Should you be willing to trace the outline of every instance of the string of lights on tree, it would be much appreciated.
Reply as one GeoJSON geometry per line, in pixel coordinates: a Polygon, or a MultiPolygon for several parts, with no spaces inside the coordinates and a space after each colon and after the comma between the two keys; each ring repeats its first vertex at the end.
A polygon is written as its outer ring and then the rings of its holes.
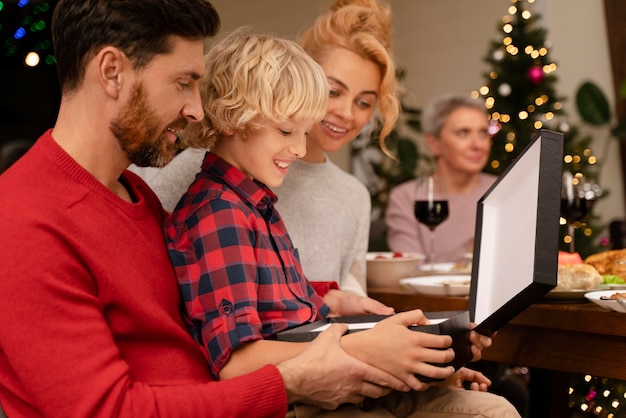
{"type": "Polygon", "coordinates": [[[473,94],[483,96],[492,120],[499,123],[500,129],[494,136],[490,162],[487,171],[500,175],[520,153],[530,141],[537,130],[554,121],[563,112],[561,99],[557,97],[554,86],[556,79],[554,73],[558,66],[549,59],[545,29],[535,23],[537,18],[525,4],[532,4],[534,0],[523,2],[514,0],[500,26],[503,38],[492,41],[486,61],[493,67],[485,76],[488,82],[473,94]]]}
{"type": "MultiPolygon", "coordinates": [[[[563,106],[563,99],[558,97],[555,90],[557,65],[549,57],[550,44],[546,39],[546,31],[536,23],[539,17],[531,11],[533,0],[512,0],[507,14],[499,25],[502,35],[501,39],[492,42],[486,60],[491,66],[491,70],[485,74],[486,84],[473,94],[484,98],[491,120],[500,129],[494,134],[490,162],[485,170],[500,175],[520,153],[540,128],[551,129],[565,133],[564,171],[569,171],[574,178],[584,175],[587,179],[596,180],[599,161],[590,148],[592,136],[580,134],[580,129],[568,122],[563,106]]],[[[626,382],[587,375],[572,375],[569,393],[569,406],[580,414],[589,416],[613,418],[626,416],[626,382]]],[[[576,250],[584,256],[598,251],[594,231],[602,228],[590,225],[598,220],[592,213],[584,221],[574,222],[576,250]]],[[[563,227],[561,233],[561,249],[566,250],[571,238],[563,227]]]]}
{"type": "Polygon", "coordinates": [[[20,65],[32,68],[42,65],[54,65],[55,61],[52,51],[52,46],[50,30],[50,21],[54,5],[53,1],[19,0],[0,0],[0,56],[3,65],[20,65]]]}
{"type": "Polygon", "coordinates": [[[583,378],[573,379],[569,392],[570,396],[569,406],[584,415],[606,418],[616,418],[626,416],[626,382],[620,381],[613,379],[594,377],[586,374],[583,378]]]}
{"type": "MultiPolygon", "coordinates": [[[[484,74],[486,83],[472,94],[476,97],[482,96],[494,127],[493,143],[489,162],[484,171],[499,175],[510,165],[530,142],[539,129],[549,129],[563,132],[565,136],[564,170],[570,171],[575,179],[583,176],[591,181],[597,177],[596,168],[598,161],[590,147],[592,138],[588,136],[581,137],[579,129],[569,123],[563,105],[563,98],[558,96],[555,89],[557,64],[549,58],[550,42],[546,40],[546,31],[538,22],[540,16],[532,11],[534,0],[512,0],[507,13],[499,24],[502,37],[491,42],[485,61],[490,65],[490,70],[484,74]]],[[[584,256],[599,251],[596,232],[602,230],[597,217],[590,212],[584,220],[574,222],[576,250],[584,256]]],[[[561,249],[567,251],[572,238],[565,227],[565,220],[561,218],[561,249]]]]}

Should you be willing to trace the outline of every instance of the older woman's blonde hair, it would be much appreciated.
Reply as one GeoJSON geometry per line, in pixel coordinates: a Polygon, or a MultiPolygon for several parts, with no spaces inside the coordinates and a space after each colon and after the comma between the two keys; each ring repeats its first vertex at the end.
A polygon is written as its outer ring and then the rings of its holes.
{"type": "Polygon", "coordinates": [[[400,106],[397,97],[397,87],[396,70],[391,51],[391,12],[388,6],[380,1],[372,0],[335,0],[331,6],[331,11],[317,18],[313,25],[301,35],[299,43],[309,55],[318,62],[322,62],[329,51],[337,47],[343,47],[378,65],[382,76],[378,106],[379,114],[382,124],[379,139],[379,145],[386,154],[391,155],[385,143],[385,137],[391,132],[400,112],[400,106]]]}
{"type": "Polygon", "coordinates": [[[243,28],[229,34],[212,48],[206,56],[206,69],[200,81],[200,90],[205,116],[203,122],[190,124],[183,134],[183,141],[189,146],[197,148],[208,148],[222,137],[237,134],[245,138],[250,133],[268,123],[278,123],[290,120],[304,120],[319,121],[325,116],[329,87],[323,70],[297,43],[268,34],[253,33],[249,28],[243,28]]]}

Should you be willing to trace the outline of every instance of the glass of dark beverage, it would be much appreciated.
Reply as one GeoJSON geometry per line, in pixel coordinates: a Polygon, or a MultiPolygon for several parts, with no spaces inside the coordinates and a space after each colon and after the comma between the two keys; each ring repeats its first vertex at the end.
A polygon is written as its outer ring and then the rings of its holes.
{"type": "Polygon", "coordinates": [[[561,200],[560,215],[565,219],[568,229],[568,234],[570,238],[569,247],[569,253],[575,253],[575,223],[582,221],[591,209],[592,204],[601,193],[600,187],[596,184],[587,180],[581,173],[573,174],[567,171],[562,176],[561,200]]]}
{"type": "Polygon", "coordinates": [[[435,228],[448,218],[449,214],[449,210],[446,189],[443,179],[439,176],[435,175],[429,175],[418,178],[415,197],[414,212],[416,219],[421,223],[427,226],[430,230],[431,245],[429,259],[431,270],[434,270],[435,254],[435,228]]]}

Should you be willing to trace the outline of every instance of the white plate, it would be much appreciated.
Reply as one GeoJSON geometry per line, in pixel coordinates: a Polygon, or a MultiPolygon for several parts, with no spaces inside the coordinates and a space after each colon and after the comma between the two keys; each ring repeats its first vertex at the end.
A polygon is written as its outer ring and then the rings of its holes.
{"type": "Polygon", "coordinates": [[[619,290],[626,291],[626,285],[622,284],[600,284],[594,289],[589,289],[583,290],[579,289],[571,290],[552,290],[545,294],[542,298],[543,300],[566,301],[582,301],[586,300],[586,293],[604,290],[612,290],[614,291],[619,290]]]}
{"type": "Polygon", "coordinates": [[[422,261],[426,256],[420,253],[406,252],[368,252],[366,255],[366,261],[380,261],[384,262],[389,261],[414,260],[422,261]]]}
{"type": "Polygon", "coordinates": [[[618,292],[615,290],[606,290],[602,291],[595,291],[586,293],[585,297],[591,301],[607,309],[623,313],[626,313],[626,300],[618,301],[619,300],[602,299],[600,298],[610,296],[618,292]]]}
{"type": "Polygon", "coordinates": [[[400,279],[400,287],[411,289],[416,292],[428,295],[447,296],[468,296],[470,288],[470,276],[466,275],[437,275],[433,276],[423,276],[400,279]]]}
{"type": "Polygon", "coordinates": [[[456,263],[451,262],[441,263],[434,263],[431,271],[431,264],[427,262],[423,262],[420,268],[421,271],[426,273],[430,272],[441,273],[448,273],[452,271],[456,263]]]}
{"type": "Polygon", "coordinates": [[[422,262],[420,266],[418,275],[426,276],[439,275],[471,275],[471,264],[462,265],[459,263],[445,262],[447,263],[435,263],[432,270],[430,264],[426,262],[422,262]]]}

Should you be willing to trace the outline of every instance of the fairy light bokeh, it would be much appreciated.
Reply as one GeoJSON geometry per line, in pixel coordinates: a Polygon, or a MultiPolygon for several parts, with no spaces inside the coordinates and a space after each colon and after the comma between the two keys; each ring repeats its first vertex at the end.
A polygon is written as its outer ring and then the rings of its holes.
{"type": "Polygon", "coordinates": [[[53,2],[45,0],[0,0],[0,53],[3,59],[3,63],[12,64],[18,63],[31,68],[41,65],[53,65],[55,61],[53,56],[49,23],[54,6],[53,2]]]}
{"type": "Polygon", "coordinates": [[[34,140],[55,123],[60,97],[60,88],[58,82],[50,30],[52,14],[57,0],[0,0],[0,142],[22,139],[34,140]]]}

